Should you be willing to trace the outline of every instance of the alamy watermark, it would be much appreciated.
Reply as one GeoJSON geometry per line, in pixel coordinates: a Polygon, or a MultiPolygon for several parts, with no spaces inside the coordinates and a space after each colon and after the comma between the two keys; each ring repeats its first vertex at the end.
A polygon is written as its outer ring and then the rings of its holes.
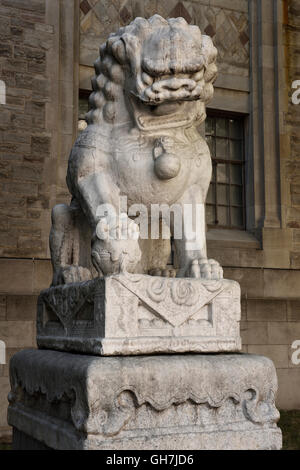
{"type": "Polygon", "coordinates": [[[6,346],[4,341],[0,340],[0,365],[2,365],[6,364],[6,346]]]}
{"type": "Polygon", "coordinates": [[[291,359],[292,364],[295,365],[300,365],[300,340],[296,340],[292,343],[291,347],[294,351],[295,350],[292,354],[291,359]]]}
{"type": "Polygon", "coordinates": [[[97,237],[102,240],[150,239],[169,239],[171,232],[174,239],[186,241],[185,250],[201,250],[205,241],[204,231],[205,229],[205,208],[204,204],[174,204],[170,206],[167,204],[152,204],[148,207],[143,204],[134,204],[128,207],[126,196],[121,196],[118,210],[112,204],[103,204],[99,205],[96,212],[96,216],[98,220],[96,231],[97,237]]]}
{"type": "Polygon", "coordinates": [[[6,86],[4,81],[2,80],[0,80],[0,104],[5,105],[6,103],[6,86]]]}

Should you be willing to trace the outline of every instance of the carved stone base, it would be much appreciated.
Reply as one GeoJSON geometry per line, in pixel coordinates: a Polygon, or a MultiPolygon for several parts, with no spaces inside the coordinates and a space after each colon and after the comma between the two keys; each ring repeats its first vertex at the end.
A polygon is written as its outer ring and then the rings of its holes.
{"type": "Polygon", "coordinates": [[[241,350],[241,342],[239,330],[240,314],[240,288],[238,282],[227,280],[214,281],[210,280],[166,278],[153,276],[123,274],[85,282],[64,285],[44,290],[39,296],[37,327],[37,341],[40,348],[53,349],[99,355],[128,355],[160,353],[204,352],[235,352],[241,350]]]}
{"type": "Polygon", "coordinates": [[[273,401],[277,390],[276,372],[272,362],[264,357],[240,354],[230,355],[189,355],[118,357],[105,357],[85,356],[46,350],[25,350],[16,354],[11,360],[10,369],[12,391],[9,396],[8,422],[15,430],[14,448],[29,447],[31,442],[54,449],[107,449],[114,450],[133,449],[182,450],[205,449],[280,449],[282,441],[281,432],[276,423],[280,417],[273,401]]]}

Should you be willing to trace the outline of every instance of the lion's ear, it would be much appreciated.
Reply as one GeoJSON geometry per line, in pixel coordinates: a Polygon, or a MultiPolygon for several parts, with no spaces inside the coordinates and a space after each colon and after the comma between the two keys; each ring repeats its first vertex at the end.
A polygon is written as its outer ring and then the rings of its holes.
{"type": "Polygon", "coordinates": [[[212,39],[208,36],[206,35],[202,35],[202,44],[201,48],[202,50],[202,54],[205,59],[206,64],[210,64],[216,60],[218,51],[217,50],[214,46],[212,39]]]}
{"type": "Polygon", "coordinates": [[[216,64],[213,61],[212,63],[208,65],[204,74],[204,78],[206,83],[211,82],[212,84],[215,80],[217,76],[218,69],[216,64]]]}

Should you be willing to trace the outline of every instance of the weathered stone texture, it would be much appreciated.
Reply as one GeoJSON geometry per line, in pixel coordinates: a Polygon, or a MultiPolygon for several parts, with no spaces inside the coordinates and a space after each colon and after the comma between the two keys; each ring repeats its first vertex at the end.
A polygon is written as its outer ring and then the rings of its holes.
{"type": "Polygon", "coordinates": [[[49,100],[50,81],[46,74],[47,52],[53,45],[53,25],[45,25],[45,0],[24,1],[20,0],[0,0],[1,25],[0,32],[1,45],[0,50],[0,77],[6,84],[7,91],[6,104],[1,106],[1,114],[4,118],[0,121],[0,215],[5,225],[1,233],[0,242],[0,255],[6,257],[46,257],[48,241],[41,228],[46,218],[41,218],[41,210],[48,211],[48,219],[50,215],[49,202],[49,188],[51,183],[45,174],[46,162],[51,156],[51,136],[48,132],[46,122],[45,105],[49,100]],[[44,207],[36,207],[34,215],[31,210],[33,199],[41,199],[44,207]]]}
{"type": "Polygon", "coordinates": [[[42,348],[109,356],[114,355],[125,355],[194,352],[235,352],[241,350],[240,337],[240,289],[237,283],[227,280],[215,281],[211,280],[162,278],[144,275],[129,275],[128,273],[81,283],[73,283],[49,288],[41,292],[38,303],[37,326],[37,344],[42,348]]]}
{"type": "Polygon", "coordinates": [[[9,423],[16,429],[54,449],[108,449],[112,450],[139,449],[224,449],[281,449],[281,432],[276,425],[279,415],[274,402],[277,389],[277,380],[274,366],[268,358],[251,355],[206,355],[202,354],[122,357],[99,357],[49,351],[26,350],[17,354],[12,358],[10,370],[11,388],[8,416],[9,423]]]}
{"type": "Polygon", "coordinates": [[[10,432],[10,431],[7,425],[7,408],[8,404],[7,397],[8,394],[10,389],[9,378],[7,377],[1,377],[0,375],[0,401],[1,405],[0,410],[0,443],[2,440],[6,440],[5,438],[9,436],[10,432]]]}
{"type": "Polygon", "coordinates": [[[300,8],[299,1],[295,0],[290,0],[284,3],[284,17],[285,27],[284,32],[285,64],[286,90],[288,97],[284,115],[285,133],[290,136],[286,150],[286,156],[284,164],[286,178],[289,189],[290,206],[287,215],[287,225],[292,228],[294,233],[293,240],[294,243],[290,253],[290,263],[292,269],[300,269],[300,250],[299,237],[300,219],[300,187],[299,183],[300,177],[300,105],[296,105],[292,103],[291,95],[293,91],[291,88],[293,81],[299,80],[300,74],[300,51],[299,47],[300,41],[300,20],[299,22],[300,8]]]}
{"type": "MultiPolygon", "coordinates": [[[[7,361],[18,349],[35,345],[36,294],[49,285],[51,278],[51,265],[49,259],[48,239],[50,226],[50,208],[57,202],[68,201],[65,179],[66,158],[72,145],[73,133],[77,126],[76,118],[78,85],[72,86],[76,76],[74,70],[75,56],[78,51],[76,43],[78,33],[75,29],[78,2],[50,0],[0,0],[0,79],[6,84],[6,104],[0,104],[0,111],[0,339],[5,340],[7,361]],[[68,135],[62,131],[60,107],[61,103],[65,109],[63,119],[72,130],[68,135]],[[66,56],[73,69],[68,75],[65,70],[66,56]]],[[[0,440],[7,440],[10,433],[6,420],[6,398],[2,398],[2,385],[1,381],[0,416],[0,440]]],[[[8,364],[0,365],[0,377],[8,383],[8,364]]],[[[6,389],[3,385],[3,394],[6,395],[6,389]]]]}
{"type": "Polygon", "coordinates": [[[31,295],[20,296],[12,295],[0,295],[0,339],[5,342],[6,347],[5,354],[5,364],[0,364],[0,441],[7,442],[11,439],[11,430],[7,424],[7,396],[9,389],[9,362],[11,357],[20,349],[37,346],[35,338],[36,334],[35,316],[37,296],[31,295]]]}
{"type": "Polygon", "coordinates": [[[282,409],[300,409],[300,397],[295,384],[299,383],[300,377],[299,365],[293,364],[291,359],[294,351],[292,347],[293,342],[300,339],[300,304],[299,295],[300,271],[259,269],[226,268],[224,272],[226,277],[237,280],[241,286],[242,298],[242,314],[241,331],[243,350],[245,352],[265,355],[273,360],[278,372],[279,392],[277,399],[277,406],[282,409]]]}

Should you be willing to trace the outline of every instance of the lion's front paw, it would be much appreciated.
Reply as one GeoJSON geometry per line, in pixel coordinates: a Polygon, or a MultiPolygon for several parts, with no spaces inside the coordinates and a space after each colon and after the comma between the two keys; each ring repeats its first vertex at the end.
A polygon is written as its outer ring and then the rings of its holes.
{"type": "Polygon", "coordinates": [[[106,275],[116,274],[122,272],[135,272],[135,268],[141,257],[141,252],[139,246],[139,227],[135,222],[128,218],[126,214],[121,214],[120,218],[112,224],[107,218],[101,219],[97,226],[96,233],[93,238],[92,247],[92,261],[99,274],[106,275]]]}
{"type": "Polygon", "coordinates": [[[192,261],[189,272],[189,277],[202,279],[209,280],[218,280],[223,278],[223,270],[219,263],[211,258],[210,260],[204,259],[197,259],[192,261]]]}
{"type": "Polygon", "coordinates": [[[103,241],[114,240],[139,240],[139,226],[124,213],[123,213],[117,218],[113,218],[105,217],[101,218],[97,225],[96,230],[96,234],[98,239],[103,241]]]}

